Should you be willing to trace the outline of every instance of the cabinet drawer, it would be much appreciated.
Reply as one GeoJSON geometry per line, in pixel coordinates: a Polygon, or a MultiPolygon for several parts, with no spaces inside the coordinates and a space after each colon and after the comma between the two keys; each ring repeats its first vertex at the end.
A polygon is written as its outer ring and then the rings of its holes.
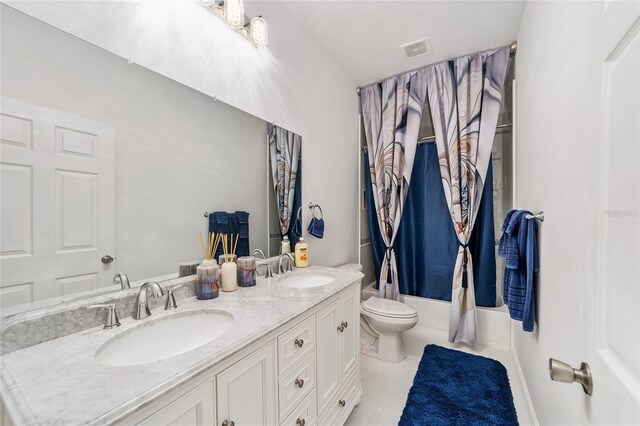
{"type": "Polygon", "coordinates": [[[316,424],[317,417],[317,413],[315,389],[300,403],[296,406],[289,416],[285,418],[285,420],[281,422],[281,426],[312,426],[316,424]]]}
{"type": "Polygon", "coordinates": [[[278,344],[278,367],[279,375],[285,374],[291,368],[295,365],[315,348],[316,342],[315,317],[314,315],[281,335],[277,338],[278,344]]]}
{"type": "Polygon", "coordinates": [[[278,390],[280,420],[289,415],[296,406],[299,403],[315,389],[316,382],[315,351],[312,351],[311,354],[296,365],[284,376],[280,378],[278,390]]]}
{"type": "Polygon", "coordinates": [[[358,374],[358,370],[355,370],[342,387],[333,401],[331,401],[319,420],[319,425],[343,425],[356,404],[357,390],[358,392],[356,378],[358,374]],[[344,400],[344,406],[340,404],[344,400]]]}

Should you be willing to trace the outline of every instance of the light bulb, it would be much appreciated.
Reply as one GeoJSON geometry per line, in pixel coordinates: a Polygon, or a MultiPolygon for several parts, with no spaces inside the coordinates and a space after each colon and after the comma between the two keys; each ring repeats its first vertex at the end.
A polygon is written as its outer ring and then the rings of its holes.
{"type": "Polygon", "coordinates": [[[254,44],[258,47],[262,47],[267,46],[268,42],[268,27],[265,19],[260,16],[251,19],[250,24],[250,37],[254,44]]]}
{"type": "Polygon", "coordinates": [[[224,14],[227,24],[235,28],[241,28],[244,24],[244,9],[243,0],[224,0],[224,14]]]}

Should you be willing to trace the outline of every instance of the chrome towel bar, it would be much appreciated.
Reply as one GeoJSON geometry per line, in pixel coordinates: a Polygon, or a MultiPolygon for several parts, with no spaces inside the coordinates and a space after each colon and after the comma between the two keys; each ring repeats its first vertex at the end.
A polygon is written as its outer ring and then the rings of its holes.
{"type": "Polygon", "coordinates": [[[527,214],[525,217],[525,219],[531,220],[532,219],[536,219],[540,221],[541,222],[543,222],[545,216],[543,211],[542,211],[537,214],[527,214]]]}

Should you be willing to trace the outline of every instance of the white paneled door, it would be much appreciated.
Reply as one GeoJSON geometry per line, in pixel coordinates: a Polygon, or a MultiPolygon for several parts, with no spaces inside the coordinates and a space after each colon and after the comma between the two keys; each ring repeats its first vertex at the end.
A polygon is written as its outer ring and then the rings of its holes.
{"type": "Polygon", "coordinates": [[[591,367],[593,378],[593,393],[585,405],[585,424],[640,424],[640,2],[603,2],[601,14],[592,22],[589,34],[593,52],[590,56],[593,60],[586,71],[591,77],[595,96],[602,96],[602,100],[594,99],[593,107],[598,116],[593,125],[600,144],[601,153],[599,227],[598,236],[585,235],[587,244],[597,238],[597,272],[583,298],[583,309],[590,319],[584,328],[589,331],[587,361],[591,367]]]}
{"type": "Polygon", "coordinates": [[[111,284],[112,264],[102,264],[101,259],[103,255],[115,256],[115,222],[114,218],[115,176],[115,132],[112,126],[3,97],[0,110],[0,222],[0,307],[4,308],[15,305],[88,290],[111,284]]]}

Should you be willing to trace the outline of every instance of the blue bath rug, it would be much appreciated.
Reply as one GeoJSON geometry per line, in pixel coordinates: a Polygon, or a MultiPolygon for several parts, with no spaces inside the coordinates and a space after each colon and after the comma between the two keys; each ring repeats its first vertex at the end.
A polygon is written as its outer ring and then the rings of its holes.
{"type": "Polygon", "coordinates": [[[518,421],[506,369],[500,362],[487,358],[441,347],[436,345],[427,345],[425,349],[408,396],[407,402],[398,426],[442,425],[517,425],[518,421]]]}

